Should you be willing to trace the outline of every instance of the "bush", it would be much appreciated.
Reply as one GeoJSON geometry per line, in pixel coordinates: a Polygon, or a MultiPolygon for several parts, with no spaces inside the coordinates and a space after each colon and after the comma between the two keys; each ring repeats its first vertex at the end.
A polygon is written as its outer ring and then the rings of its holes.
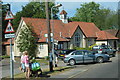
{"type": "Polygon", "coordinates": [[[49,60],[49,56],[45,56],[44,58],[45,60],[49,60]]]}
{"type": "Polygon", "coordinates": [[[2,55],[4,56],[0,56],[2,58],[10,58],[10,56],[6,55],[2,55]]]}
{"type": "Polygon", "coordinates": [[[79,50],[93,50],[90,48],[86,48],[74,47],[74,49],[79,50]]]}
{"type": "Polygon", "coordinates": [[[92,49],[92,47],[96,46],[98,44],[94,44],[88,47],[92,49]]]}

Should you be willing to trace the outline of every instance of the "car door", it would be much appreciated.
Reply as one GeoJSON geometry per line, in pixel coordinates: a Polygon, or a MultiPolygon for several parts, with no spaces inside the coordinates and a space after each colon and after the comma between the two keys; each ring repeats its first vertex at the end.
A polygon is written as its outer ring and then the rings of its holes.
{"type": "Polygon", "coordinates": [[[92,53],[88,51],[84,51],[84,55],[83,58],[84,56],[84,60],[85,64],[87,62],[93,62],[95,57],[93,53],[92,55],[92,53]]]}
{"type": "Polygon", "coordinates": [[[76,63],[83,63],[83,52],[81,51],[77,51],[73,54],[75,55],[76,63]]]}

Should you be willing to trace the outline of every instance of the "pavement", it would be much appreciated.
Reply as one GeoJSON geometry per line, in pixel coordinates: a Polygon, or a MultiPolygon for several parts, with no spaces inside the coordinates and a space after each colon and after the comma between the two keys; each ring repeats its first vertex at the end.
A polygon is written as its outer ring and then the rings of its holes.
{"type": "MultiPolygon", "coordinates": [[[[70,77],[74,76],[75,73],[80,73],[85,71],[89,69],[87,69],[83,66],[85,65],[81,65],[78,67],[79,66],[75,67],[77,66],[70,66],[63,62],[64,61],[59,61],[58,63],[58,67],[67,67],[65,66],[70,67],[72,67],[72,69],[68,70],[63,72],[63,71],[58,74],[50,75],[50,78],[72,78],[70,77]],[[78,70],[79,67],[81,67],[82,68],[78,70]]],[[[10,76],[10,64],[9,57],[8,59],[4,59],[0,61],[0,73],[3,73],[1,74],[0,74],[0,78],[4,78],[5,77],[10,76]]],[[[24,72],[20,71],[19,66],[20,66],[20,62],[16,61],[15,63],[14,61],[14,75],[17,74],[23,73],[24,72]]],[[[41,69],[45,70],[43,69],[49,69],[49,65],[41,64],[41,69]]]]}
{"type": "Polygon", "coordinates": [[[75,66],[74,67],[74,68],[68,71],[66,71],[62,73],[55,75],[51,75],[50,78],[72,78],[78,74],[79,74],[88,70],[86,67],[81,65],[80,67],[82,68],[80,68],[75,66]]]}
{"type": "MultiPolygon", "coordinates": [[[[59,61],[58,63],[58,67],[64,67],[69,66],[67,67],[72,67],[72,69],[64,71],[61,72],[57,74],[52,75],[51,74],[49,78],[71,78],[77,75],[77,74],[81,74],[80,73],[88,71],[89,68],[92,67],[91,65],[90,67],[85,65],[80,65],[70,66],[63,62],[64,61],[59,61]]],[[[2,59],[0,62],[0,73],[3,73],[1,74],[0,74],[0,78],[1,78],[5,77],[10,76],[10,71],[9,64],[10,66],[9,59],[2,59]]],[[[23,73],[23,72],[19,70],[20,63],[17,61],[14,63],[14,74],[18,74],[23,73]]],[[[45,69],[49,69],[49,65],[41,64],[41,68],[44,70],[45,69]]],[[[91,64],[92,65],[94,66],[95,65],[91,64]]],[[[119,51],[118,53],[120,53],[119,51]]]]}
{"type": "MultiPolygon", "coordinates": [[[[0,74],[0,78],[1,78],[5,77],[10,76],[10,59],[9,58],[3,59],[0,61],[0,73],[3,73],[1,74],[0,74]]],[[[24,73],[19,69],[20,65],[20,61],[16,61],[15,63],[14,61],[14,75],[17,74],[24,73]]],[[[59,61],[58,63],[58,67],[66,67],[66,65],[63,61],[59,61]]],[[[42,65],[41,63],[41,68],[42,70],[47,69],[49,69],[49,65],[45,65],[44,62],[42,65]]]]}

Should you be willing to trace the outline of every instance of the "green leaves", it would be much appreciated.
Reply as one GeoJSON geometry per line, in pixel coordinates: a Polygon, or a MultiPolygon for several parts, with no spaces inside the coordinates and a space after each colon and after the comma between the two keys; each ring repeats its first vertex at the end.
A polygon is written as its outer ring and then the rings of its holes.
{"type": "Polygon", "coordinates": [[[117,18],[117,14],[114,12],[108,9],[100,9],[100,4],[98,4],[94,2],[88,2],[90,3],[85,3],[81,4],[81,8],[77,8],[76,11],[76,12],[75,16],[70,19],[73,21],[80,21],[87,22],[91,22],[95,23],[98,28],[102,30],[111,29],[111,27],[115,26],[117,29],[118,27],[117,21],[118,23],[117,18]]]}
{"type": "MultiPolygon", "coordinates": [[[[40,18],[45,19],[46,18],[45,7],[45,2],[31,2],[26,5],[27,6],[22,7],[22,11],[17,12],[15,16],[15,18],[12,22],[14,27],[15,27],[15,30],[17,30],[18,25],[20,21],[21,17],[27,17],[40,18]]],[[[59,11],[58,8],[54,8],[53,11],[53,15],[54,17],[55,15],[54,19],[58,19],[58,16],[55,16],[59,11]]],[[[49,16],[51,16],[50,14],[51,12],[50,13],[51,7],[55,5],[53,2],[49,2],[49,16]]]]}
{"type": "MultiPolygon", "coordinates": [[[[24,28],[22,28],[17,42],[19,42],[17,44],[19,45],[17,47],[19,48],[20,52],[27,51],[28,51],[30,56],[35,57],[36,55],[36,51],[37,47],[36,42],[36,37],[35,37],[32,35],[33,33],[31,29],[26,27],[24,28]]],[[[29,27],[29,26],[28,25],[28,27],[29,27]]],[[[34,34],[35,34],[35,33],[34,32],[34,34]]]]}

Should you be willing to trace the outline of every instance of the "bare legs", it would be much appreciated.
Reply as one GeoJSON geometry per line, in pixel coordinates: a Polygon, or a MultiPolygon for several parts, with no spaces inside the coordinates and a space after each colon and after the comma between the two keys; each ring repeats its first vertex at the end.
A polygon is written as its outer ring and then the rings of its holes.
{"type": "Polygon", "coordinates": [[[30,76],[30,68],[28,67],[26,67],[26,73],[25,74],[26,78],[29,78],[30,76]]]}

